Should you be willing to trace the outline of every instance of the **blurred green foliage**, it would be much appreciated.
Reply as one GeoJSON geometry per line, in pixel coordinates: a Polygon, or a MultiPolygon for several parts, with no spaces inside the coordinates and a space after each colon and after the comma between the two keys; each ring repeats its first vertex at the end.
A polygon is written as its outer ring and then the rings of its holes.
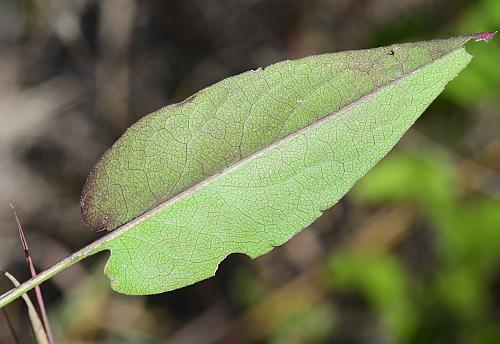
{"type": "MultiPolygon", "coordinates": [[[[422,217],[432,229],[436,264],[430,268],[427,276],[409,275],[402,263],[391,253],[373,256],[334,254],[331,258],[329,271],[335,288],[356,289],[378,312],[395,338],[409,342],[429,343],[440,337],[446,340],[461,338],[464,343],[483,343],[487,338],[491,343],[500,341],[500,328],[495,330],[495,322],[490,318],[494,308],[491,289],[500,270],[500,201],[478,193],[466,198],[460,194],[461,186],[453,163],[443,157],[438,158],[432,150],[412,155],[398,151],[384,160],[358,184],[352,194],[358,201],[381,204],[408,202],[418,205],[422,217]]],[[[424,256],[430,252],[419,252],[424,256]]]]}
{"type": "Polygon", "coordinates": [[[397,338],[404,339],[410,337],[415,329],[415,314],[414,306],[411,302],[408,282],[408,278],[404,269],[396,258],[390,255],[372,255],[354,254],[350,252],[336,252],[331,258],[328,268],[328,272],[331,278],[332,287],[334,291],[354,291],[359,293],[373,308],[376,312],[380,313],[381,318],[388,330],[397,338]]]}

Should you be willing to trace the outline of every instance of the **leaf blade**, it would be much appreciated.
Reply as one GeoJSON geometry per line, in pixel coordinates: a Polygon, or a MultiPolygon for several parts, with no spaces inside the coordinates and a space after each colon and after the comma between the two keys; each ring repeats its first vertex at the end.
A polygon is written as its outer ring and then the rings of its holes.
{"type": "MultiPolygon", "coordinates": [[[[194,186],[174,195],[155,209],[133,221],[133,225],[120,229],[101,250],[108,249],[113,252],[105,269],[114,290],[131,294],[151,294],[178,288],[213,275],[220,261],[230,253],[239,252],[256,257],[283,243],[296,233],[308,225],[346,193],[356,180],[386,154],[444,87],[472,59],[462,46],[471,37],[459,37],[453,39],[433,42],[435,51],[443,52],[439,58],[418,56],[422,61],[407,72],[397,75],[398,69],[391,69],[392,83],[377,87],[376,91],[356,98],[354,105],[346,106],[314,119],[302,129],[288,129],[288,134],[274,141],[265,141],[264,148],[258,149],[235,164],[225,161],[227,167],[219,173],[210,176],[200,183],[189,180],[194,186]],[[397,124],[391,115],[401,117],[397,124]],[[419,90],[418,97],[410,94],[419,90]],[[402,117],[401,110],[407,114],[402,117]]],[[[382,53],[392,58],[391,51],[404,56],[404,44],[361,52],[380,58],[382,53]]],[[[313,112],[317,113],[321,105],[316,102],[313,112]]],[[[84,208],[90,204],[84,193],[84,208]]],[[[416,43],[408,48],[430,43],[416,43]]],[[[375,73],[383,72],[384,68],[375,69],[375,73]]],[[[201,92],[206,96],[208,89],[201,92]]]]}

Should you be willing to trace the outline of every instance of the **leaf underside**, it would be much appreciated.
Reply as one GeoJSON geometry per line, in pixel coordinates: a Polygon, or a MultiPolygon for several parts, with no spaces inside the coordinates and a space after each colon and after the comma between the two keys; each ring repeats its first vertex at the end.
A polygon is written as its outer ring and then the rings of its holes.
{"type": "Polygon", "coordinates": [[[472,59],[463,46],[469,39],[479,37],[471,35],[461,37],[308,57],[293,61],[286,61],[226,79],[203,90],[181,103],[168,106],[143,118],[129,129],[104,155],[92,171],[82,192],[81,209],[85,222],[96,230],[120,228],[97,251],[112,250],[106,271],[114,290],[128,294],[153,294],[179,288],[212,276],[223,259],[231,253],[243,253],[255,258],[284,243],[320,216],[323,211],[331,207],[371,168],[387,153],[443,89],[472,59]]]}

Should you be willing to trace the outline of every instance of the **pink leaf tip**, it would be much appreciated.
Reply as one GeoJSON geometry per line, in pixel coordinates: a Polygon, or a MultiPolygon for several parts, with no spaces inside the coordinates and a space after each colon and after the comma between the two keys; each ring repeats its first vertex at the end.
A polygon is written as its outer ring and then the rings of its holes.
{"type": "Polygon", "coordinates": [[[493,32],[486,32],[471,34],[471,37],[477,41],[484,41],[488,42],[490,40],[496,35],[497,31],[493,32]]]}

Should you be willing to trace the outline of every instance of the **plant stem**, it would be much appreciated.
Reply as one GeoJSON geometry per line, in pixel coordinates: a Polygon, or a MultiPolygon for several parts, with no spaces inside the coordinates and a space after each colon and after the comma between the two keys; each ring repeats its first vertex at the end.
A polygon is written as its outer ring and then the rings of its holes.
{"type": "Polygon", "coordinates": [[[114,239],[118,237],[162,209],[160,206],[147,213],[141,215],[135,219],[125,224],[124,224],[93,242],[85,247],[74,253],[42,272],[13,289],[0,296],[0,309],[7,305],[25,293],[29,291],[55,275],[76,263],[94,254],[107,249],[105,245],[114,239]]]}
{"type": "Polygon", "coordinates": [[[102,250],[101,246],[108,241],[108,235],[101,238],[67,257],[46,270],[36,275],[36,277],[30,279],[0,296],[0,309],[7,305],[25,293],[29,291],[60,272],[89,256],[90,256],[102,250]]]}
{"type": "MultiPolygon", "coordinates": [[[[54,343],[54,338],[46,310],[45,304],[40,287],[36,285],[35,292],[45,332],[44,334],[47,338],[49,343],[52,344],[54,343]]],[[[18,227],[18,231],[23,249],[26,259],[28,267],[30,271],[32,277],[36,277],[37,274],[33,262],[32,258],[29,252],[28,242],[26,238],[19,218],[14,206],[10,204],[13,210],[14,216],[18,227]]]]}
{"type": "Polygon", "coordinates": [[[122,225],[83,248],[57,263],[56,264],[23,283],[19,286],[14,288],[0,296],[0,309],[7,305],[25,293],[29,291],[55,275],[76,263],[94,254],[107,249],[105,245],[111,241],[144,221],[160,211],[164,208],[180,198],[186,196],[182,192],[179,196],[171,198],[171,202],[164,203],[150,211],[143,214],[131,221],[122,225]]]}

